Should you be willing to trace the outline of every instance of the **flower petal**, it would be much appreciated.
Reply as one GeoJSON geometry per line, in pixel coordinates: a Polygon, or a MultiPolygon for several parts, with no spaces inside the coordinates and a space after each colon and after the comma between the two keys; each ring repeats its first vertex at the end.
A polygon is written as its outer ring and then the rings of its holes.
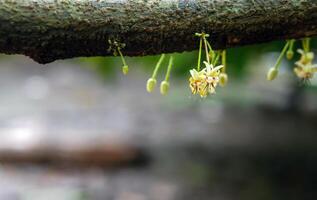
{"type": "Polygon", "coordinates": [[[216,70],[219,70],[225,66],[222,65],[220,65],[216,67],[212,70],[218,71],[216,70]]]}
{"type": "Polygon", "coordinates": [[[213,69],[213,65],[208,63],[209,62],[204,61],[205,66],[206,64],[207,73],[208,73],[213,69]]]}
{"type": "Polygon", "coordinates": [[[295,61],[295,65],[299,67],[300,68],[304,68],[305,66],[305,65],[301,63],[303,62],[298,62],[300,61],[296,62],[295,61]]]}
{"type": "Polygon", "coordinates": [[[306,54],[305,53],[304,50],[300,49],[297,49],[297,52],[302,55],[306,54]]]}
{"type": "Polygon", "coordinates": [[[190,72],[191,76],[195,79],[199,76],[198,72],[194,69],[190,70],[190,72]]]}

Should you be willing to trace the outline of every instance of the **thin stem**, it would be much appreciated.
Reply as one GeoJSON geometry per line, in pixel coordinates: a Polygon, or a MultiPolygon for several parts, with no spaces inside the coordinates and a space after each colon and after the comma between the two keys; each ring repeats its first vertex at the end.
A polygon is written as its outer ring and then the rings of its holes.
{"type": "Polygon", "coordinates": [[[204,44],[205,48],[206,58],[208,64],[210,64],[210,61],[208,53],[207,41],[205,35],[203,35],[204,44]]]}
{"type": "Polygon", "coordinates": [[[162,54],[158,62],[157,63],[155,68],[153,72],[152,78],[155,79],[158,71],[165,56],[165,54],[162,54]]]}
{"type": "Polygon", "coordinates": [[[209,51],[213,51],[213,50],[209,42],[208,41],[207,39],[206,42],[207,40],[207,45],[209,49],[209,51]]]}
{"type": "Polygon", "coordinates": [[[302,40],[302,45],[305,53],[308,53],[310,49],[310,38],[305,38],[303,39],[302,40]]]}
{"type": "Polygon", "coordinates": [[[306,42],[307,52],[311,51],[310,50],[310,38],[306,38],[306,42]]]}
{"type": "Polygon", "coordinates": [[[276,64],[274,66],[275,69],[278,69],[281,63],[282,59],[284,56],[286,52],[288,47],[289,47],[290,43],[288,40],[284,47],[276,62],[276,64]]]}
{"type": "Polygon", "coordinates": [[[289,51],[293,51],[293,49],[295,41],[296,40],[292,39],[288,41],[290,42],[289,46],[289,50],[288,48],[289,51]]]}
{"type": "Polygon", "coordinates": [[[170,56],[169,62],[166,74],[165,79],[165,81],[168,81],[170,76],[171,69],[173,64],[173,56],[170,56]]]}
{"type": "Polygon", "coordinates": [[[123,56],[120,50],[120,48],[117,48],[118,51],[120,55],[120,57],[124,65],[124,66],[128,66],[127,65],[123,56]]]}
{"type": "MultiPolygon", "coordinates": [[[[208,41],[209,40],[206,40],[208,48],[209,48],[209,54],[211,52],[214,57],[215,53],[210,44],[208,41]]],[[[211,59],[213,60],[213,56],[211,59]]],[[[211,60],[211,62],[212,62],[212,61],[211,60]]]]}
{"type": "Polygon", "coordinates": [[[226,69],[226,50],[223,50],[222,53],[222,66],[223,64],[222,72],[225,73],[226,69]]]}
{"type": "Polygon", "coordinates": [[[200,71],[201,56],[202,50],[202,38],[200,37],[199,53],[198,57],[197,70],[200,71]]]}
{"type": "Polygon", "coordinates": [[[306,53],[306,48],[307,50],[305,40],[303,38],[302,41],[302,46],[305,53],[306,53]]]}
{"type": "Polygon", "coordinates": [[[212,63],[214,66],[216,65],[219,59],[220,55],[220,53],[219,52],[215,53],[217,54],[215,58],[212,63]]]}

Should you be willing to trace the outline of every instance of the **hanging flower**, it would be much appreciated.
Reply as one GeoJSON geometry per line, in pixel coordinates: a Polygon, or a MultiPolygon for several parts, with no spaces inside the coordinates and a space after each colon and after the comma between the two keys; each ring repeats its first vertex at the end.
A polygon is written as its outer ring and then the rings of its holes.
{"type": "Polygon", "coordinates": [[[191,69],[193,70],[190,70],[191,77],[189,79],[189,84],[192,94],[198,94],[202,97],[206,97],[207,95],[207,86],[206,79],[205,70],[199,71],[199,72],[195,69],[191,69]]]}
{"type": "Polygon", "coordinates": [[[219,84],[223,86],[225,85],[228,79],[226,74],[225,74],[226,52],[225,50],[220,51],[216,52],[212,50],[211,46],[206,38],[210,35],[203,33],[195,33],[196,36],[200,37],[200,41],[198,57],[197,70],[195,69],[190,70],[191,77],[189,79],[189,85],[191,90],[193,94],[198,94],[202,97],[207,97],[208,94],[214,94],[217,86],[219,84]],[[201,70],[200,69],[202,46],[203,42],[205,48],[206,58],[206,62],[204,60],[205,68],[201,70]],[[222,65],[220,65],[215,67],[213,66],[217,64],[220,57],[222,58],[222,65]],[[223,72],[219,71],[222,69],[223,72]]]}
{"type": "Polygon", "coordinates": [[[209,94],[213,94],[215,93],[215,89],[219,83],[220,79],[219,77],[221,73],[220,70],[223,66],[222,65],[215,67],[213,67],[213,65],[206,62],[203,63],[207,66],[202,70],[198,72],[196,69],[194,69],[190,70],[191,76],[189,79],[189,85],[193,94],[198,94],[202,97],[206,97],[209,94]]]}
{"type": "Polygon", "coordinates": [[[314,58],[314,53],[312,52],[305,52],[304,50],[300,49],[297,50],[297,51],[300,55],[301,53],[301,57],[299,61],[297,61],[305,65],[312,62],[314,58]]]}
{"type": "Polygon", "coordinates": [[[215,92],[215,88],[216,88],[218,84],[220,79],[219,77],[221,73],[220,69],[223,68],[223,65],[218,65],[220,66],[215,67],[211,64],[210,64],[205,61],[204,62],[205,66],[206,64],[206,68],[203,70],[207,71],[205,72],[206,76],[206,82],[208,87],[208,91],[210,94],[214,94],[215,92]]]}
{"type": "Polygon", "coordinates": [[[313,77],[315,72],[317,72],[317,66],[316,64],[312,64],[312,62],[314,58],[314,53],[312,52],[306,52],[299,48],[298,53],[302,54],[301,55],[301,57],[299,61],[295,63],[296,67],[294,69],[295,74],[300,78],[305,79],[309,79],[313,77]]]}
{"type": "Polygon", "coordinates": [[[296,75],[300,78],[305,79],[309,79],[313,78],[315,72],[316,74],[317,70],[317,65],[315,64],[307,63],[309,64],[304,65],[301,63],[297,62],[296,65],[298,66],[294,68],[294,71],[296,75]]]}

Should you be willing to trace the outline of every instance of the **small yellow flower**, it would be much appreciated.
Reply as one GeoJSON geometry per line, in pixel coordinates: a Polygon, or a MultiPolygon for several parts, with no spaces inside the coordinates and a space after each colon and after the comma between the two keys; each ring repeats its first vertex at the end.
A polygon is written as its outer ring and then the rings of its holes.
{"type": "Polygon", "coordinates": [[[189,79],[189,85],[191,90],[193,94],[198,94],[202,97],[206,97],[209,94],[213,94],[215,93],[215,89],[220,81],[220,77],[219,77],[221,73],[220,70],[223,66],[222,65],[215,67],[213,67],[213,65],[206,62],[203,63],[207,66],[203,69],[204,70],[198,71],[194,69],[190,70],[191,76],[189,79]]]}
{"type": "Polygon", "coordinates": [[[316,64],[312,64],[312,62],[314,58],[314,53],[312,52],[305,52],[299,48],[298,53],[302,54],[301,55],[301,57],[299,61],[295,63],[296,67],[294,69],[295,74],[300,78],[304,79],[308,79],[312,78],[317,71],[317,66],[316,64]]]}
{"type": "Polygon", "coordinates": [[[210,64],[205,61],[204,60],[204,65],[205,63],[206,67],[204,70],[206,71],[206,79],[208,90],[208,91],[210,94],[214,94],[215,93],[215,89],[217,86],[219,82],[220,78],[219,79],[220,73],[221,75],[220,69],[223,68],[223,65],[218,65],[220,66],[215,67],[211,64],[210,64]]]}
{"type": "Polygon", "coordinates": [[[300,78],[304,79],[308,79],[313,78],[315,72],[316,73],[317,71],[317,65],[315,64],[307,63],[309,64],[303,65],[302,63],[298,62],[294,63],[298,66],[294,68],[294,70],[295,74],[300,78]]]}
{"type": "Polygon", "coordinates": [[[305,52],[304,50],[300,49],[297,50],[297,51],[300,55],[301,53],[301,57],[299,61],[297,62],[303,63],[301,64],[305,65],[312,62],[314,58],[314,53],[312,52],[305,52]]]}
{"type": "Polygon", "coordinates": [[[207,95],[207,91],[206,76],[204,72],[205,71],[199,71],[199,72],[195,69],[191,69],[193,70],[190,70],[191,77],[189,79],[189,85],[192,92],[192,94],[200,94],[201,97],[206,97],[207,95]]]}

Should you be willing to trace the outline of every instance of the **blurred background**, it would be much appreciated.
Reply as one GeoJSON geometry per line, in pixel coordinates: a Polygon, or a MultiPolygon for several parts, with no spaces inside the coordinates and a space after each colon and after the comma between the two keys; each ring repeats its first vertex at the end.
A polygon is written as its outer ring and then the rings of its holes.
{"type": "MultiPolygon", "coordinates": [[[[158,89],[152,94],[148,94],[145,89],[147,81],[159,57],[155,56],[126,58],[130,68],[128,76],[122,75],[120,57],[107,57],[83,58],[57,61],[46,65],[40,65],[23,56],[0,56],[0,200],[186,200],[276,199],[317,199],[317,78],[312,79],[309,84],[303,85],[292,72],[293,64],[298,56],[291,62],[284,59],[278,79],[272,82],[266,81],[266,74],[269,68],[273,66],[284,44],[280,42],[237,48],[228,50],[228,67],[229,83],[225,88],[217,87],[217,94],[204,99],[191,95],[188,85],[189,69],[193,68],[197,61],[197,52],[187,52],[175,55],[175,64],[172,70],[170,93],[166,96],[161,96],[158,89]]],[[[162,65],[158,80],[162,80],[165,73],[168,59],[162,65]]]]}

